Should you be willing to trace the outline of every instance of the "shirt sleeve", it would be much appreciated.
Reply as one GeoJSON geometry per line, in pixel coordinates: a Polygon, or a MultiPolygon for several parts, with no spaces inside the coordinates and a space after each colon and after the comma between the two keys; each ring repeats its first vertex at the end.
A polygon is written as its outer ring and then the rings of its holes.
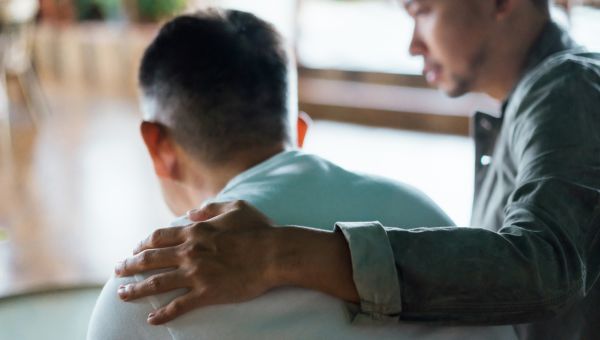
{"type": "Polygon", "coordinates": [[[353,268],[353,278],[360,297],[360,313],[356,315],[355,322],[365,318],[375,320],[385,320],[396,319],[401,311],[400,285],[395,266],[393,253],[384,228],[377,222],[360,223],[346,222],[341,222],[336,224],[336,231],[343,233],[351,251],[351,260],[353,268]]]}

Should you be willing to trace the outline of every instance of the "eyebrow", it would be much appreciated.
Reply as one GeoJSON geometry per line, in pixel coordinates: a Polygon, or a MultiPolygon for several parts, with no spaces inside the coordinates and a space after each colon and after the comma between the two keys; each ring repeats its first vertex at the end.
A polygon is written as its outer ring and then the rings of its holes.
{"type": "Polygon", "coordinates": [[[420,0],[404,0],[402,1],[404,6],[407,7],[408,7],[416,3],[421,2],[423,1],[420,0]]]}

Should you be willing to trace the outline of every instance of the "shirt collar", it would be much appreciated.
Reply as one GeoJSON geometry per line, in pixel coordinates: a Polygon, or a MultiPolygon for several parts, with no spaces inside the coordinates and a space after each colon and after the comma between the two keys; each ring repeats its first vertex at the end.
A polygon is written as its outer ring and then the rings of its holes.
{"type": "MultiPolygon", "coordinates": [[[[521,79],[547,58],[555,53],[579,47],[572,39],[569,34],[556,23],[550,20],[545,25],[540,34],[530,49],[524,64],[524,67],[521,79]]],[[[516,85],[515,86],[505,101],[503,102],[501,112],[503,117],[508,103],[513,95],[516,85]]]]}
{"type": "Polygon", "coordinates": [[[291,159],[298,156],[302,152],[297,149],[289,149],[281,152],[258,164],[250,168],[231,179],[216,197],[218,197],[230,191],[239,184],[244,182],[253,177],[258,176],[267,172],[274,168],[280,167],[283,164],[289,163],[291,159]]]}
{"type": "Polygon", "coordinates": [[[566,31],[553,21],[549,21],[545,26],[538,38],[531,48],[525,63],[524,74],[528,73],[530,71],[551,55],[562,51],[578,47],[578,45],[574,42],[566,31]]]}

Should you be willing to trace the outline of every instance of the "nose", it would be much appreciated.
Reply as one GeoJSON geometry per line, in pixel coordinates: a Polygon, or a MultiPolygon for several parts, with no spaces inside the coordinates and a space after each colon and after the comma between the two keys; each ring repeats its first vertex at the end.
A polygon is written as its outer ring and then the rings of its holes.
{"type": "Polygon", "coordinates": [[[412,37],[410,43],[409,47],[409,51],[410,55],[415,56],[423,55],[427,52],[427,48],[421,37],[417,27],[416,24],[413,29],[412,37]]]}

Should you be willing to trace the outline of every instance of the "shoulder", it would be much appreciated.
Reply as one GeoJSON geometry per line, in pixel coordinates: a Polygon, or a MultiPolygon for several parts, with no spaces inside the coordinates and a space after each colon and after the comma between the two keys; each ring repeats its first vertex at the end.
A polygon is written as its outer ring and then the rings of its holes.
{"type": "Polygon", "coordinates": [[[359,185],[358,191],[364,193],[366,197],[362,198],[366,204],[372,203],[374,207],[373,209],[381,215],[380,221],[386,225],[401,225],[409,227],[415,227],[426,226],[430,227],[443,226],[454,226],[455,224],[434,200],[421,190],[413,186],[406,183],[378,176],[370,175],[361,175],[362,179],[359,185]]]}
{"type": "Polygon", "coordinates": [[[591,95],[597,98],[600,94],[600,88],[598,85],[600,81],[600,53],[587,52],[580,50],[574,50],[557,53],[549,57],[532,70],[526,74],[517,87],[514,97],[522,105],[531,105],[536,103],[555,102],[566,99],[577,100],[581,99],[586,100],[587,96],[591,95]],[[555,95],[559,95],[560,98],[546,96],[551,93],[555,95]],[[545,101],[540,102],[541,95],[545,101]]]}
{"type": "Polygon", "coordinates": [[[369,198],[378,201],[388,198],[399,197],[423,197],[424,195],[418,190],[404,183],[384,177],[351,170],[332,162],[317,155],[303,152],[298,152],[296,158],[291,163],[297,165],[300,170],[297,174],[297,178],[289,179],[293,181],[300,181],[304,189],[311,189],[310,182],[315,183],[313,190],[325,191],[334,196],[345,196],[352,193],[357,194],[361,193],[364,195],[355,195],[358,199],[366,195],[377,196],[369,198]]]}
{"type": "Polygon", "coordinates": [[[433,226],[454,224],[432,200],[419,190],[398,181],[352,171],[313,154],[297,152],[294,156],[251,181],[241,183],[233,190],[216,198],[220,201],[239,199],[245,200],[263,212],[278,224],[301,224],[330,229],[336,221],[368,220],[377,220],[389,225],[433,226]]]}
{"type": "Polygon", "coordinates": [[[147,324],[146,319],[147,315],[153,310],[152,304],[146,299],[141,299],[131,302],[124,302],[119,299],[117,295],[117,290],[120,285],[135,282],[135,278],[131,277],[119,278],[111,277],[105,285],[98,299],[90,320],[88,331],[88,340],[135,339],[167,339],[171,338],[165,327],[156,327],[152,328],[147,324]]]}
{"type": "Polygon", "coordinates": [[[553,176],[564,178],[574,181],[580,181],[588,176],[597,165],[597,151],[600,144],[600,135],[597,128],[600,124],[598,109],[600,102],[600,54],[583,52],[579,53],[564,52],[548,58],[524,79],[515,94],[514,102],[509,103],[506,113],[505,127],[510,155],[519,169],[519,180],[524,181],[553,176]]]}
{"type": "Polygon", "coordinates": [[[597,134],[594,129],[600,122],[600,117],[597,113],[597,108],[600,101],[600,54],[596,53],[582,52],[577,53],[567,51],[551,56],[527,74],[518,86],[509,103],[506,114],[508,125],[514,125],[509,127],[512,144],[518,140],[529,140],[534,137],[548,140],[553,143],[564,142],[590,138],[597,134]],[[555,137],[562,136],[562,140],[555,137]]]}

